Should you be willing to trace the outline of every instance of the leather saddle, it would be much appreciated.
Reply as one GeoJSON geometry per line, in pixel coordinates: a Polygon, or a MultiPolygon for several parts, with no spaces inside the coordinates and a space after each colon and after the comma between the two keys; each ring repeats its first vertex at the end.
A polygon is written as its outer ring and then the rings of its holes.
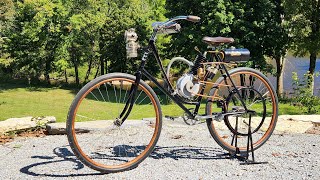
{"type": "Polygon", "coordinates": [[[234,39],[233,38],[221,37],[205,37],[201,40],[204,42],[212,46],[218,46],[222,44],[233,43],[234,41],[234,39]]]}

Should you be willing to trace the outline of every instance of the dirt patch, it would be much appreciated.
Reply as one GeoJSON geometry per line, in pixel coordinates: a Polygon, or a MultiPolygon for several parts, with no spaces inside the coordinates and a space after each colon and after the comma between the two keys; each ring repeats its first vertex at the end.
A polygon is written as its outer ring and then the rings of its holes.
{"type": "Polygon", "coordinates": [[[13,132],[7,133],[3,135],[0,135],[0,144],[4,144],[10,142],[14,140],[14,138],[19,137],[42,137],[47,135],[47,133],[46,129],[37,129],[35,130],[29,130],[25,131],[13,132]]]}
{"type": "Polygon", "coordinates": [[[315,126],[311,128],[306,131],[307,134],[316,134],[320,135],[320,126],[315,126]]]}
{"type": "Polygon", "coordinates": [[[0,144],[5,144],[5,143],[13,141],[14,137],[9,135],[0,135],[0,144]]]}

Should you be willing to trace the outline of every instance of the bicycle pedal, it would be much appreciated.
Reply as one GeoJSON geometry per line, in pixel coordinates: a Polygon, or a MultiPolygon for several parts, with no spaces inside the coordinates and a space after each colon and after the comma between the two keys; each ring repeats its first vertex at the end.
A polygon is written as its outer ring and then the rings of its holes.
{"type": "Polygon", "coordinates": [[[165,117],[166,119],[174,121],[177,117],[176,117],[165,115],[165,117]]]}
{"type": "Polygon", "coordinates": [[[246,110],[241,106],[233,106],[232,109],[232,111],[237,112],[243,112],[246,110]]]}
{"type": "Polygon", "coordinates": [[[214,120],[219,121],[217,122],[221,122],[223,120],[224,116],[221,114],[216,114],[218,115],[214,116],[214,120]]]}

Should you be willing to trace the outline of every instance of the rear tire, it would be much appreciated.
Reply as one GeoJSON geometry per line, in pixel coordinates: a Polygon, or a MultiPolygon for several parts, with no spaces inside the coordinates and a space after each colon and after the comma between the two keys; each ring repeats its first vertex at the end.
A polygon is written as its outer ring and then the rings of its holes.
{"type": "MultiPolygon", "coordinates": [[[[252,118],[252,124],[251,129],[253,141],[253,150],[249,146],[249,151],[255,150],[262,146],[271,136],[275,128],[278,116],[278,100],[275,91],[267,77],[257,70],[249,68],[237,68],[230,71],[229,72],[231,78],[240,91],[241,100],[243,99],[248,109],[256,111],[256,113],[252,118]]],[[[249,114],[248,113],[237,116],[225,116],[221,122],[218,121],[211,118],[207,120],[207,124],[210,134],[219,145],[226,150],[232,153],[238,152],[235,145],[235,139],[237,139],[237,146],[240,153],[247,152],[248,124],[249,114]]],[[[217,85],[211,89],[210,94],[213,98],[208,98],[206,109],[206,114],[210,115],[213,113],[215,106],[215,96],[225,100],[225,104],[221,108],[223,113],[229,112],[233,109],[244,109],[239,99],[239,95],[233,91],[234,89],[229,78],[220,77],[216,82],[217,85]]]]}

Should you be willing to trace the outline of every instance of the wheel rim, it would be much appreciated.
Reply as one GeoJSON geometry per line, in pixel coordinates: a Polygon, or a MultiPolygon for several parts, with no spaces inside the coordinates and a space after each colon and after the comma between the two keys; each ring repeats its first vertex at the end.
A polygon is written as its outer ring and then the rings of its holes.
{"type": "MultiPolygon", "coordinates": [[[[254,109],[258,109],[253,111],[260,117],[257,123],[251,125],[251,133],[255,133],[256,132],[261,128],[263,124],[267,114],[266,107],[266,102],[262,99],[264,99],[259,91],[253,88],[241,88],[240,91],[240,96],[248,106],[246,107],[250,110],[254,110],[250,108],[254,105],[255,101],[260,101],[256,106],[254,109]],[[252,96],[252,98],[249,97],[252,96]]],[[[242,107],[239,96],[236,92],[232,92],[229,96],[226,101],[226,105],[224,109],[225,113],[232,109],[232,107],[242,107]]],[[[224,122],[228,128],[233,134],[243,136],[249,136],[248,132],[246,128],[242,129],[237,127],[237,129],[235,129],[236,125],[232,125],[232,121],[235,119],[233,118],[224,117],[224,122]]],[[[239,122],[239,117],[243,119],[243,120],[246,119],[246,123],[248,123],[248,119],[250,115],[249,113],[244,113],[246,114],[240,115],[238,116],[238,120],[239,122]]]]}
{"type": "MultiPolygon", "coordinates": [[[[248,100],[251,96],[251,102],[245,102],[249,104],[248,108],[257,111],[257,114],[252,117],[251,129],[253,141],[253,148],[255,149],[261,146],[270,136],[274,129],[277,116],[277,100],[271,87],[265,79],[258,74],[248,71],[244,71],[231,74],[231,77],[238,88],[244,89],[243,93],[240,91],[240,97],[241,93],[248,94],[248,100]],[[262,101],[261,96],[266,100],[262,101]],[[251,87],[255,90],[250,90],[251,87]]],[[[239,117],[231,116],[225,117],[223,121],[219,122],[212,120],[211,127],[212,130],[218,143],[230,151],[236,151],[235,143],[241,152],[247,150],[248,124],[249,116],[244,115],[239,117]],[[237,128],[237,133],[232,132],[237,128]],[[239,126],[236,126],[237,122],[239,126]]],[[[227,84],[230,85],[230,80],[220,82],[219,87],[215,90],[214,95],[227,99],[232,88],[229,86],[223,86],[227,84]]],[[[223,108],[226,111],[230,111],[233,106],[242,106],[239,100],[235,102],[230,96],[229,99],[223,108]]],[[[212,103],[208,113],[212,113],[212,103]]],[[[238,96],[238,94],[233,93],[232,97],[238,96]]]]}
{"type": "Polygon", "coordinates": [[[148,90],[140,84],[137,91],[134,105],[130,114],[123,124],[119,127],[113,124],[121,112],[129,95],[130,88],[134,82],[133,80],[124,78],[111,78],[100,82],[96,84],[84,93],[79,100],[73,113],[71,128],[73,140],[75,146],[80,156],[91,165],[102,169],[113,170],[128,168],[137,164],[145,158],[154,147],[158,135],[160,118],[156,101],[148,90]],[[89,127],[90,132],[83,132],[83,126],[89,127]],[[148,114],[147,119],[145,114],[148,114]]]}

